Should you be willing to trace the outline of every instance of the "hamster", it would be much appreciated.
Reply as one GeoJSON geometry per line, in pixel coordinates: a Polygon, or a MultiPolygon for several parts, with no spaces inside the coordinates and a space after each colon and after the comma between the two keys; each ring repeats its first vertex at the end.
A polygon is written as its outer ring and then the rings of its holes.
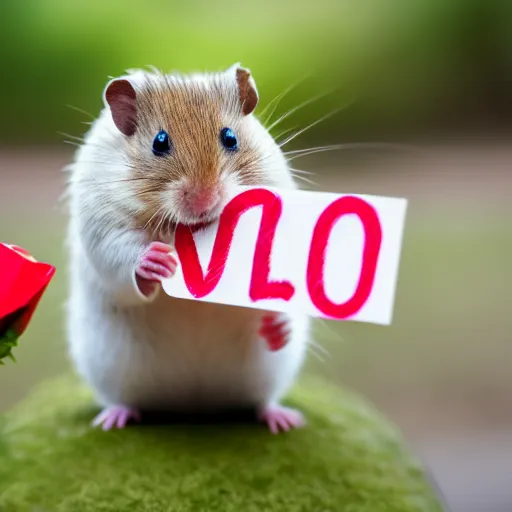
{"type": "Polygon", "coordinates": [[[304,364],[310,331],[310,319],[302,314],[283,314],[168,297],[161,289],[160,281],[173,275],[179,263],[172,246],[174,227],[179,223],[195,225],[217,219],[234,185],[252,185],[297,188],[284,155],[275,141],[254,115],[259,95],[250,71],[237,64],[224,71],[183,76],[152,71],[130,70],[123,76],[110,80],[103,91],[104,108],[89,130],[70,167],[68,193],[70,212],[68,239],[70,284],[67,321],[69,353],[78,374],[90,385],[102,410],[92,423],[106,430],[125,427],[131,421],[139,422],[144,411],[213,412],[235,408],[251,408],[273,434],[305,425],[304,414],[279,404],[304,364]]]}

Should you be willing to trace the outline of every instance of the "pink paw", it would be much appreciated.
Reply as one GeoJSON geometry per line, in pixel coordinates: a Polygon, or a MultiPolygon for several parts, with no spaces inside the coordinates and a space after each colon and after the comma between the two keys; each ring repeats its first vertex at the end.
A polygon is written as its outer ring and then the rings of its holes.
{"type": "Polygon", "coordinates": [[[160,242],[152,242],[142,256],[136,268],[136,274],[139,285],[143,293],[149,294],[157,283],[164,279],[172,277],[175,274],[178,263],[177,259],[171,254],[173,249],[170,245],[160,242]]]}
{"type": "Polygon", "coordinates": [[[271,351],[276,351],[284,347],[289,342],[290,330],[288,325],[288,321],[285,316],[277,313],[272,313],[263,316],[259,332],[259,335],[263,337],[266,341],[268,346],[271,351]]]}
{"type": "Polygon", "coordinates": [[[93,428],[102,425],[102,430],[107,431],[115,427],[121,429],[125,427],[130,419],[140,423],[141,417],[138,410],[123,406],[112,406],[103,410],[92,422],[93,428]]]}
{"type": "Polygon", "coordinates": [[[274,406],[268,406],[263,409],[259,415],[259,420],[267,424],[272,434],[277,434],[280,430],[286,432],[294,428],[301,428],[306,424],[303,416],[299,411],[278,405],[274,406]]]}

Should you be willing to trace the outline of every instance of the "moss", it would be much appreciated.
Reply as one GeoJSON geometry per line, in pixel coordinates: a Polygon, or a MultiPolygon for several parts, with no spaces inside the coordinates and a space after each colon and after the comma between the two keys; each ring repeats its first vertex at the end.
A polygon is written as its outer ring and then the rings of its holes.
{"type": "Polygon", "coordinates": [[[0,511],[7,512],[37,511],[41,512],[166,511],[274,511],[421,512],[442,510],[420,466],[404,445],[399,433],[358,397],[345,390],[339,390],[314,381],[305,381],[292,393],[288,403],[300,407],[306,414],[310,424],[305,429],[273,437],[264,427],[248,421],[151,423],[111,432],[90,429],[89,424],[95,411],[88,391],[71,378],[64,377],[43,385],[27,400],[2,418],[0,446],[0,511]]]}

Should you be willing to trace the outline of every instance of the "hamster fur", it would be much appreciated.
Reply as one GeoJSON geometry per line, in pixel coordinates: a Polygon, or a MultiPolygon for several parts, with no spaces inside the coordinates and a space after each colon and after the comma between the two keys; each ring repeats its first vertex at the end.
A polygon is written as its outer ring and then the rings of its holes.
{"type": "Polygon", "coordinates": [[[152,243],[172,244],[173,228],[178,222],[192,224],[217,218],[233,186],[238,184],[297,188],[281,149],[253,114],[258,100],[256,87],[249,71],[236,65],[223,72],[182,76],[135,70],[109,82],[103,94],[104,108],[91,127],[70,168],[68,191],[70,214],[68,237],[70,280],[67,327],[70,354],[77,371],[92,388],[103,411],[94,421],[105,429],[124,426],[131,419],[140,420],[140,411],[157,410],[201,412],[252,406],[273,433],[303,425],[302,414],[279,405],[304,363],[311,321],[303,314],[278,315],[273,320],[288,341],[280,350],[272,351],[259,332],[268,312],[168,297],[160,288],[157,280],[139,279],[137,270],[152,243]],[[237,136],[238,150],[229,152],[222,145],[218,134],[227,126],[237,136]],[[154,138],[162,129],[168,134],[170,150],[163,156],[152,151],[154,138]]]}

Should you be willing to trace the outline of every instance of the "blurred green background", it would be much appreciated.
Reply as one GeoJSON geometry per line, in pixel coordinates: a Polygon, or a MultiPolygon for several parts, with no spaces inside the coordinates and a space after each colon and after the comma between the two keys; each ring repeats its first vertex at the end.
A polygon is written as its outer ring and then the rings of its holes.
{"type": "Polygon", "coordinates": [[[223,69],[238,61],[252,70],[262,99],[257,113],[289,86],[297,84],[278,105],[273,119],[311,98],[320,97],[285,120],[273,133],[305,127],[327,114],[341,110],[290,143],[290,149],[351,142],[407,142],[423,147],[419,154],[361,146],[294,160],[294,166],[315,173],[305,188],[407,197],[409,204],[394,321],[390,327],[345,323],[317,322],[316,341],[306,369],[361,391],[401,427],[412,444],[432,467],[455,512],[511,511],[512,491],[506,476],[512,474],[512,376],[510,371],[512,319],[508,298],[512,277],[508,266],[512,255],[512,149],[509,136],[512,125],[512,2],[503,0],[319,0],[312,2],[266,0],[248,3],[91,1],[74,3],[61,0],[5,1],[0,3],[0,48],[3,70],[0,86],[0,240],[24,246],[40,259],[56,264],[58,271],[15,355],[19,363],[0,368],[0,412],[21,399],[39,381],[63,371],[68,365],[63,328],[66,275],[64,244],[66,210],[59,200],[65,185],[61,168],[71,161],[73,148],[63,143],[67,135],[82,136],[90,117],[66,105],[97,115],[101,106],[101,94],[108,77],[122,74],[125,69],[150,65],[180,72],[223,69]]]}
{"type": "MultiPolygon", "coordinates": [[[[59,132],[81,133],[76,113],[64,106],[70,104],[96,115],[100,106],[100,94],[108,76],[122,74],[125,69],[152,65],[168,70],[189,71],[224,68],[239,60],[251,69],[263,94],[263,105],[288,86],[306,78],[303,84],[288,95],[284,106],[294,105],[315,94],[332,92],[321,105],[328,110],[350,102],[349,107],[316,130],[312,137],[338,139],[335,128],[348,136],[417,131],[422,132],[441,123],[481,121],[483,117],[495,123],[504,119],[512,108],[509,101],[504,101],[512,73],[511,1],[503,0],[322,0],[304,2],[266,0],[215,5],[204,1],[175,2],[154,0],[151,4],[118,0],[78,2],[59,0],[26,0],[22,2],[5,1],[0,3],[0,48],[5,75],[0,86],[1,143],[57,143],[59,132]]],[[[303,124],[319,113],[319,105],[296,114],[294,121],[303,124]]]]}

